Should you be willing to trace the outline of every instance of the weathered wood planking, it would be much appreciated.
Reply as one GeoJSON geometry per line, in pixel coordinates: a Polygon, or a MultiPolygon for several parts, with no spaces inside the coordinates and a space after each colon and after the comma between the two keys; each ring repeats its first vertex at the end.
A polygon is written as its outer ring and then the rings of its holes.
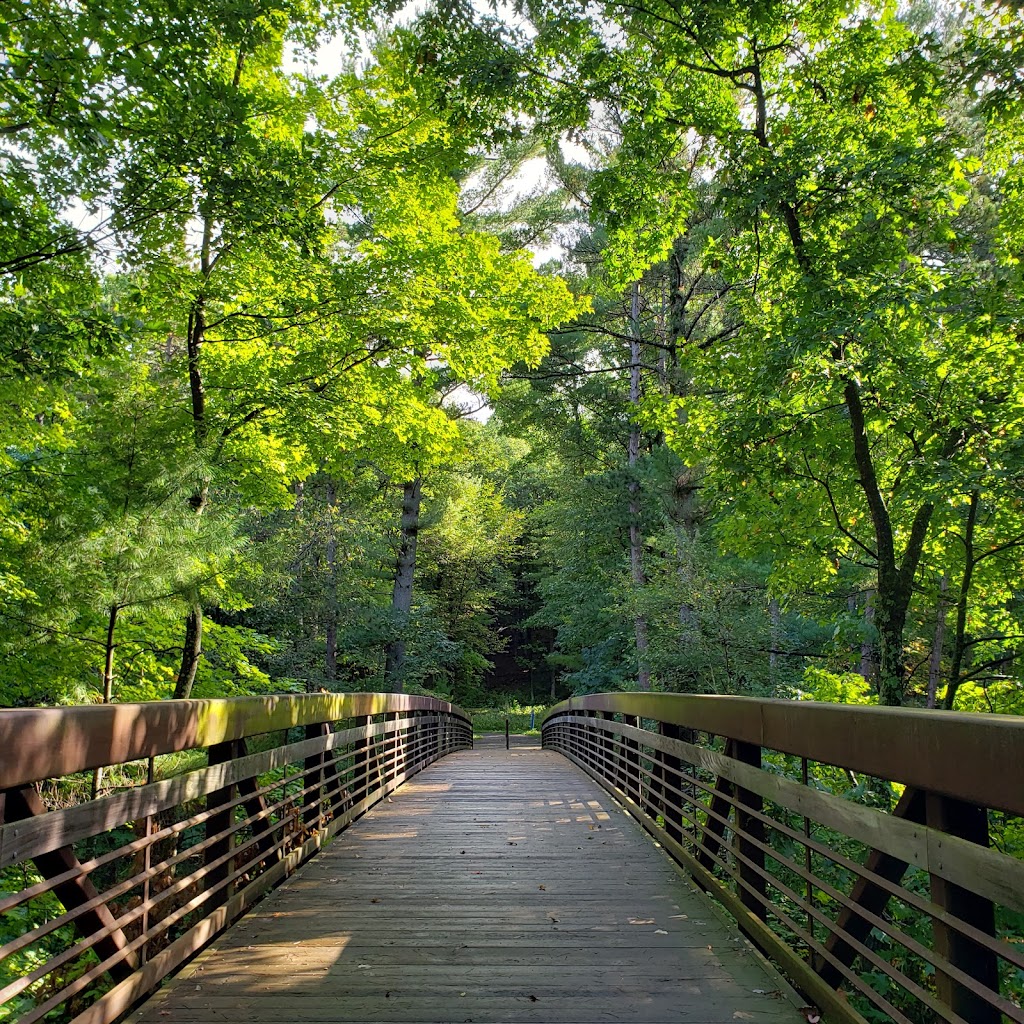
{"type": "Polygon", "coordinates": [[[323,854],[263,902],[130,1018],[133,1024],[211,1024],[215,1022],[474,1022],[633,1022],[798,1024],[802,1018],[783,983],[716,914],[706,897],[687,886],[671,863],[589,778],[556,753],[520,747],[506,753],[503,743],[455,754],[424,771],[333,842],[323,854]]]}

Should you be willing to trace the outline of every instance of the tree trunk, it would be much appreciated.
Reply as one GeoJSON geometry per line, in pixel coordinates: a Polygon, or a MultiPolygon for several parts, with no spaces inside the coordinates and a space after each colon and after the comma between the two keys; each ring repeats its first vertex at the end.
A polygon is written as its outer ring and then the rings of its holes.
{"type": "Polygon", "coordinates": [[[864,679],[870,682],[874,679],[876,664],[876,645],[870,635],[871,629],[874,625],[875,617],[875,599],[873,589],[866,592],[864,611],[864,619],[867,635],[861,644],[860,659],[860,673],[864,679]]]}
{"type": "Polygon", "coordinates": [[[183,648],[181,665],[179,669],[174,692],[174,699],[189,699],[193,687],[202,650],[201,646],[203,623],[203,613],[201,605],[197,600],[187,615],[185,625],[185,638],[183,648]]]}
{"type": "Polygon", "coordinates": [[[935,708],[938,682],[941,674],[941,664],[946,622],[947,603],[945,596],[948,590],[948,576],[943,574],[940,585],[940,595],[937,603],[936,618],[932,649],[929,662],[929,672],[927,702],[927,708],[935,708]]]}
{"type": "Polygon", "coordinates": [[[109,610],[108,623],[105,645],[105,657],[103,675],[103,703],[108,704],[112,702],[112,693],[115,645],[114,638],[119,610],[118,605],[112,605],[109,610]]]}
{"type": "Polygon", "coordinates": [[[778,678],[779,652],[781,640],[781,625],[782,621],[780,604],[777,598],[771,598],[769,602],[770,644],[769,660],[770,678],[773,688],[778,686],[779,682],[778,678]]]}
{"type": "Polygon", "coordinates": [[[326,547],[327,577],[325,644],[325,678],[328,683],[335,681],[337,677],[337,623],[338,619],[337,598],[337,568],[336,564],[337,544],[335,525],[335,517],[337,509],[337,494],[334,482],[329,480],[327,484],[328,524],[328,531],[326,547]]]}
{"type": "MultiPolygon", "coordinates": [[[[632,285],[630,312],[631,333],[630,350],[630,402],[633,412],[633,420],[628,443],[628,463],[630,470],[629,494],[630,540],[630,564],[634,593],[637,597],[647,583],[643,563],[640,494],[640,485],[635,476],[635,469],[639,459],[640,429],[635,419],[640,400],[640,365],[641,355],[639,282],[632,285]]],[[[634,617],[634,624],[638,669],[638,688],[645,691],[650,689],[650,671],[646,664],[648,652],[648,632],[646,619],[639,611],[634,617]]]]}
{"type": "MultiPolygon", "coordinates": [[[[202,285],[190,311],[187,338],[187,357],[194,447],[201,453],[206,446],[209,430],[207,416],[206,395],[201,366],[201,352],[205,337],[205,290],[211,274],[213,265],[211,252],[213,227],[211,217],[204,218],[200,266],[202,285]]],[[[186,619],[181,662],[175,685],[174,699],[188,699],[193,687],[201,654],[203,615],[200,596],[196,593],[186,619]]],[[[210,479],[204,474],[197,488],[190,497],[189,503],[196,515],[202,515],[208,503],[210,479]]]]}
{"type": "Polygon", "coordinates": [[[844,389],[844,398],[849,415],[855,463],[874,529],[878,568],[876,609],[875,613],[879,639],[879,700],[883,705],[898,706],[903,703],[906,672],[903,643],[903,635],[915,576],[934,509],[934,504],[926,503],[918,507],[901,558],[897,561],[893,528],[888,508],[879,486],[866,428],[860,388],[856,381],[849,380],[844,389]]]}
{"type": "Polygon", "coordinates": [[[965,559],[964,570],[957,598],[955,628],[950,670],[943,701],[943,709],[952,710],[960,683],[969,644],[966,628],[969,592],[971,588],[976,561],[975,556],[975,531],[981,494],[976,490],[971,493],[964,535],[965,559]]]}
{"type": "Polygon", "coordinates": [[[419,527],[422,483],[420,477],[404,484],[401,523],[401,539],[396,563],[392,602],[392,610],[399,635],[386,646],[384,681],[385,689],[397,692],[402,691],[402,672],[406,646],[405,635],[412,603],[417,541],[419,527]]]}
{"type": "MultiPolygon", "coordinates": [[[[884,705],[902,705],[906,679],[903,636],[914,580],[935,506],[928,501],[917,508],[901,557],[897,558],[891,516],[879,484],[865,422],[860,382],[851,376],[844,386],[844,400],[849,416],[854,461],[873,525],[878,571],[875,614],[879,640],[879,701],[884,705]]],[[[789,237],[794,256],[804,274],[817,278],[813,258],[805,245],[795,196],[778,203],[777,211],[789,237]]],[[[753,68],[751,90],[755,107],[753,135],[759,147],[771,151],[767,128],[768,102],[761,71],[761,56],[755,44],[752,51],[753,68]]],[[[842,346],[836,343],[832,354],[837,363],[843,359],[842,346]]]]}

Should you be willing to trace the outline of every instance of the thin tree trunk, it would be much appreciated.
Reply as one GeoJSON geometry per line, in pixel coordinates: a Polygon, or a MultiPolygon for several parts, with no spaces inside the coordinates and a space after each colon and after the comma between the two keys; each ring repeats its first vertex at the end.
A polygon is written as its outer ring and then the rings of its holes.
{"type": "Polygon", "coordinates": [[[976,561],[975,556],[975,531],[981,494],[976,490],[971,493],[964,535],[965,556],[964,571],[961,581],[956,607],[955,629],[950,670],[942,706],[948,710],[952,710],[959,685],[968,648],[968,640],[966,628],[969,592],[971,588],[976,561]]]}
{"type": "Polygon", "coordinates": [[[330,683],[337,678],[337,623],[338,619],[337,600],[337,567],[336,563],[337,545],[335,526],[335,517],[337,509],[337,494],[334,482],[330,479],[327,484],[328,524],[328,531],[326,547],[327,573],[327,600],[325,638],[325,678],[330,683]]]}
{"type": "Polygon", "coordinates": [[[948,576],[944,572],[940,585],[940,595],[937,602],[936,619],[932,649],[930,657],[927,702],[927,708],[935,708],[937,689],[941,671],[942,652],[946,622],[947,607],[946,594],[948,590],[948,576]]]}
{"type": "MultiPolygon", "coordinates": [[[[200,257],[201,289],[194,302],[189,318],[187,341],[188,372],[193,424],[193,441],[197,451],[202,452],[206,446],[209,434],[205,387],[202,374],[201,361],[202,346],[205,340],[205,292],[212,270],[212,220],[208,215],[204,220],[200,257]]],[[[174,698],[187,699],[194,684],[201,652],[203,613],[200,596],[197,592],[186,618],[182,657],[175,686],[174,698]]],[[[204,474],[189,503],[196,515],[202,515],[208,505],[210,478],[204,474]]]]}
{"type": "MultiPolygon", "coordinates": [[[[108,704],[112,702],[112,693],[115,645],[114,638],[119,610],[118,605],[112,605],[109,610],[105,644],[105,654],[103,674],[103,703],[108,704]]],[[[102,785],[104,769],[100,766],[93,770],[91,795],[94,800],[99,796],[102,785]]]]}
{"type": "Polygon", "coordinates": [[[781,640],[781,610],[779,600],[772,597],[769,602],[770,644],[769,661],[770,677],[773,687],[777,687],[779,683],[778,675],[779,657],[779,651],[781,640]]]}
{"type": "Polygon", "coordinates": [[[412,605],[413,590],[422,490],[422,480],[417,478],[404,484],[401,523],[401,539],[396,565],[392,601],[392,610],[399,635],[386,646],[384,681],[385,688],[394,692],[401,692],[406,643],[405,634],[412,605]]]}
{"type": "Polygon", "coordinates": [[[877,598],[875,611],[879,640],[879,700],[882,705],[902,705],[906,678],[903,637],[915,576],[934,509],[932,502],[918,506],[901,559],[897,562],[892,522],[878,482],[865,425],[864,412],[859,385],[853,380],[847,382],[844,393],[851,429],[855,462],[874,528],[878,566],[877,598]]]}
{"type": "Polygon", "coordinates": [[[174,693],[174,699],[189,699],[195,680],[198,665],[202,650],[201,646],[203,625],[203,615],[201,606],[197,600],[186,617],[182,662],[176,682],[174,693]]]}
{"type": "Polygon", "coordinates": [[[117,604],[110,606],[105,645],[105,657],[103,675],[103,703],[108,704],[112,702],[112,694],[114,663],[114,654],[115,650],[114,639],[119,610],[117,604]]]}
{"type": "Polygon", "coordinates": [[[860,673],[865,680],[870,681],[874,678],[876,657],[876,646],[871,637],[870,632],[874,626],[875,614],[875,608],[874,591],[869,589],[866,593],[864,611],[864,620],[868,634],[862,642],[860,654],[860,673]]]}
{"type": "MultiPolygon", "coordinates": [[[[630,564],[634,593],[638,596],[647,582],[643,564],[640,493],[640,485],[634,474],[639,458],[640,428],[635,420],[641,394],[640,367],[641,355],[639,282],[634,282],[631,295],[630,316],[631,329],[630,354],[630,392],[629,399],[633,412],[633,424],[630,431],[628,447],[628,463],[630,470],[629,494],[630,540],[630,564]]],[[[634,624],[638,669],[638,689],[650,690],[650,672],[647,663],[649,641],[647,623],[643,614],[638,612],[634,617],[634,624]]]]}

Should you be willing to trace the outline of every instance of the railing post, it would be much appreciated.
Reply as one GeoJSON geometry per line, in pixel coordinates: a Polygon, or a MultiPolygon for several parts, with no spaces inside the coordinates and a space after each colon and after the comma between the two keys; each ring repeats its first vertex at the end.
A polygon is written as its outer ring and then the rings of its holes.
{"type": "MultiPolygon", "coordinates": [[[[601,729],[602,740],[603,758],[600,765],[600,773],[606,780],[614,781],[615,763],[615,757],[614,738],[609,731],[601,729]]],[[[605,721],[614,721],[614,713],[607,711],[599,712],[599,717],[605,721]]]]}
{"type": "MultiPolygon", "coordinates": [[[[977,982],[978,989],[999,992],[998,965],[996,955],[937,919],[933,919],[934,949],[945,959],[977,982]]],[[[985,808],[928,792],[925,798],[926,822],[929,827],[986,847],[989,843],[988,817],[985,808]]],[[[991,901],[934,873],[930,877],[932,901],[944,910],[989,936],[995,936],[994,908],[991,901]]],[[[937,968],[935,978],[937,993],[942,1002],[971,1024],[1000,1024],[1002,1014],[977,992],[950,977],[937,968]]]]}
{"type": "MultiPolygon", "coordinates": [[[[763,806],[763,798],[757,794],[741,787],[736,787],[737,808],[736,813],[738,851],[745,860],[739,860],[740,898],[745,907],[760,920],[767,920],[766,896],[765,857],[764,851],[755,844],[754,840],[763,844],[765,840],[764,824],[749,812],[761,813],[763,806]]],[[[733,755],[737,760],[760,769],[762,757],[761,746],[736,740],[733,744],[733,755]]]]}
{"type": "MultiPolygon", "coordinates": [[[[354,742],[352,756],[351,797],[353,805],[367,799],[369,782],[368,775],[368,750],[370,739],[364,732],[363,736],[354,742]]],[[[367,729],[372,721],[371,716],[356,716],[357,728],[367,729]]]]}
{"type": "MultiPolygon", "coordinates": [[[[625,772],[623,791],[627,796],[631,796],[640,806],[640,793],[641,789],[639,745],[637,741],[623,736],[622,740],[624,750],[623,765],[625,772]]],[[[625,726],[639,727],[639,717],[634,715],[627,715],[623,714],[621,723],[625,726]]]]}
{"type": "Polygon", "coordinates": [[[397,777],[402,760],[403,748],[403,740],[397,724],[401,714],[400,712],[387,712],[383,719],[387,728],[383,737],[384,749],[383,768],[381,782],[382,786],[397,777]]]}
{"type": "MultiPolygon", "coordinates": [[[[682,785],[681,760],[676,754],[662,753],[662,811],[667,835],[677,842],[682,843],[682,785]]],[[[659,726],[661,736],[670,739],[679,739],[681,735],[680,726],[660,721],[659,726]]]]}
{"type": "MultiPolygon", "coordinates": [[[[229,831],[233,823],[235,808],[233,803],[236,792],[236,785],[232,783],[209,794],[206,803],[207,810],[213,812],[206,822],[205,835],[209,844],[204,849],[204,866],[208,866],[229,853],[235,845],[235,833],[229,831]]],[[[221,885],[231,872],[233,859],[229,857],[223,863],[211,869],[205,878],[204,888],[208,891],[220,886],[207,903],[211,908],[223,904],[230,896],[233,884],[221,885]]],[[[212,766],[228,762],[240,755],[238,741],[232,740],[211,745],[208,750],[208,764],[212,766]]]]}
{"type": "MultiPolygon", "coordinates": [[[[324,778],[324,751],[306,757],[304,763],[303,787],[306,791],[303,798],[303,808],[302,817],[304,832],[311,833],[319,827],[322,815],[321,801],[324,778]]],[[[327,737],[329,730],[327,723],[316,723],[305,726],[305,736],[307,740],[327,737]]]]}
{"type": "MultiPolygon", "coordinates": [[[[263,797],[258,794],[258,783],[256,778],[244,777],[238,781],[238,792],[243,798],[243,806],[248,816],[255,819],[250,827],[251,833],[256,842],[256,849],[259,859],[267,858],[274,843],[274,825],[267,811],[266,803],[263,797]]],[[[244,757],[248,754],[247,741],[243,738],[235,741],[235,757],[244,757]]],[[[277,850],[276,859],[280,859],[281,851],[277,850]]],[[[147,847],[147,858],[151,848],[147,847]]]]}

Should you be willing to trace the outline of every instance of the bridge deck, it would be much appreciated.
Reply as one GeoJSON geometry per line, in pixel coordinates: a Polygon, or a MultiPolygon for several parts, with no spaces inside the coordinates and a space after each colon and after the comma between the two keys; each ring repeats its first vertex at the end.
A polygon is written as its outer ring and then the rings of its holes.
{"type": "Polygon", "coordinates": [[[315,1022],[561,1022],[634,1021],[709,1024],[742,1021],[764,1024],[798,1024],[802,1017],[779,978],[717,916],[705,896],[692,890],[653,843],[582,773],[558,754],[522,746],[506,753],[503,742],[452,755],[427,769],[365,816],[197,959],[132,1017],[133,1024],[315,1022]]]}

